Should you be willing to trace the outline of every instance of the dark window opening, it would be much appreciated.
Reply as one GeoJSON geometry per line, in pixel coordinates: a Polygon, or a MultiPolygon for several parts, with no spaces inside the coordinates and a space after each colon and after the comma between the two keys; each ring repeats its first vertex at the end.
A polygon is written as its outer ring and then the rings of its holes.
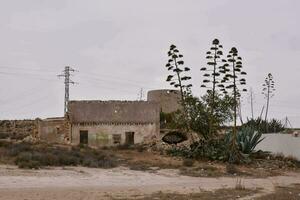
{"type": "Polygon", "coordinates": [[[113,134],[113,144],[120,144],[121,142],[121,134],[113,134]]]}

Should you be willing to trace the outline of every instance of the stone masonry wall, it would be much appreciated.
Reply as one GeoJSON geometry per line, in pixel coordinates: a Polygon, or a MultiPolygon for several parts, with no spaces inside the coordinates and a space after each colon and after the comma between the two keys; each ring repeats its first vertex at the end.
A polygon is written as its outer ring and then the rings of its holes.
{"type": "Polygon", "coordinates": [[[63,118],[49,118],[51,119],[39,120],[38,123],[38,139],[51,143],[64,143],[65,141],[66,134],[67,130],[65,128],[65,119],[63,118]]]}
{"type": "Polygon", "coordinates": [[[160,108],[160,112],[161,111],[165,113],[170,113],[178,110],[181,109],[180,100],[181,100],[181,96],[179,91],[177,90],[152,90],[148,92],[147,97],[147,101],[151,102],[155,102],[159,103],[160,108]]]}
{"type": "Polygon", "coordinates": [[[148,124],[100,124],[96,125],[90,124],[82,125],[76,124],[78,125],[72,125],[72,132],[71,143],[76,145],[80,143],[80,130],[84,131],[88,131],[88,145],[96,147],[106,146],[110,146],[119,145],[114,143],[114,135],[119,135],[121,138],[120,144],[125,144],[125,132],[134,132],[134,142],[139,143],[153,138],[157,138],[159,135],[159,125],[156,123],[150,123],[148,124]]]}

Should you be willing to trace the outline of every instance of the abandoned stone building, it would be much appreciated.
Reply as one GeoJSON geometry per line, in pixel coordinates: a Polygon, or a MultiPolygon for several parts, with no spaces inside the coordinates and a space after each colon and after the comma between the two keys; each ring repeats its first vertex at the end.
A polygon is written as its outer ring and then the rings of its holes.
{"type": "Polygon", "coordinates": [[[180,100],[180,93],[175,90],[154,90],[148,92],[147,101],[99,101],[95,100],[87,101],[70,101],[68,105],[68,113],[65,118],[51,118],[38,121],[38,135],[39,139],[47,141],[60,143],[67,142],[76,145],[81,144],[85,144],[96,147],[107,146],[111,146],[123,144],[131,144],[140,143],[147,140],[160,137],[160,112],[162,111],[168,113],[180,109],[179,98],[180,100]]]}
{"type": "Polygon", "coordinates": [[[69,104],[70,142],[73,144],[87,144],[91,146],[110,146],[124,144],[130,144],[139,143],[147,139],[153,138],[159,136],[159,106],[156,102],[138,101],[70,101],[69,104]]]}
{"type": "Polygon", "coordinates": [[[50,143],[63,143],[67,140],[68,124],[64,117],[57,117],[55,118],[48,118],[43,120],[39,119],[37,119],[37,129],[38,131],[37,138],[41,140],[46,141],[50,143]]]}

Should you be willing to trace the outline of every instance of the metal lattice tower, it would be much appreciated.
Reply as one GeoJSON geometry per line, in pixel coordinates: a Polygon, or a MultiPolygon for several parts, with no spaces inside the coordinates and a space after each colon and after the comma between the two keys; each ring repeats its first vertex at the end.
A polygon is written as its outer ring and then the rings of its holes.
{"type": "Polygon", "coordinates": [[[65,90],[64,107],[64,113],[65,115],[68,111],[69,94],[69,85],[71,84],[75,84],[75,82],[70,79],[71,73],[74,72],[75,72],[75,70],[68,66],[66,66],[62,73],[63,74],[58,75],[58,77],[64,77],[65,90]]]}
{"type": "Polygon", "coordinates": [[[143,101],[144,99],[144,92],[143,88],[141,88],[138,94],[138,96],[137,100],[139,101],[143,101]]]}

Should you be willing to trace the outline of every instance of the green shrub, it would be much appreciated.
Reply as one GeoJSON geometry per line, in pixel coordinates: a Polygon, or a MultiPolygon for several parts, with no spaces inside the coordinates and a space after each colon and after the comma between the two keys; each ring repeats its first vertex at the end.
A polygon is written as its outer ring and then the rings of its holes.
{"type": "Polygon", "coordinates": [[[191,158],[191,154],[190,149],[189,149],[185,147],[175,147],[173,148],[168,149],[167,148],[166,153],[169,155],[177,157],[182,157],[191,158]]]}
{"type": "Polygon", "coordinates": [[[255,129],[257,131],[263,133],[276,133],[284,131],[285,129],[284,125],[282,124],[280,120],[272,119],[269,121],[262,120],[261,118],[255,118],[257,119],[252,119],[248,120],[245,124],[242,125],[242,128],[247,127],[251,127],[255,129]]]}
{"type": "Polygon", "coordinates": [[[225,138],[213,138],[209,140],[202,140],[193,144],[191,147],[192,158],[201,159],[218,160],[222,161],[227,159],[228,155],[228,146],[224,139],[225,138]]]}
{"type": "Polygon", "coordinates": [[[223,161],[227,159],[228,151],[227,143],[224,140],[224,138],[212,138],[214,139],[206,140],[201,140],[194,143],[190,146],[190,148],[185,147],[168,149],[166,152],[169,155],[174,156],[178,156],[186,158],[196,159],[200,159],[217,160],[223,161]]]}

